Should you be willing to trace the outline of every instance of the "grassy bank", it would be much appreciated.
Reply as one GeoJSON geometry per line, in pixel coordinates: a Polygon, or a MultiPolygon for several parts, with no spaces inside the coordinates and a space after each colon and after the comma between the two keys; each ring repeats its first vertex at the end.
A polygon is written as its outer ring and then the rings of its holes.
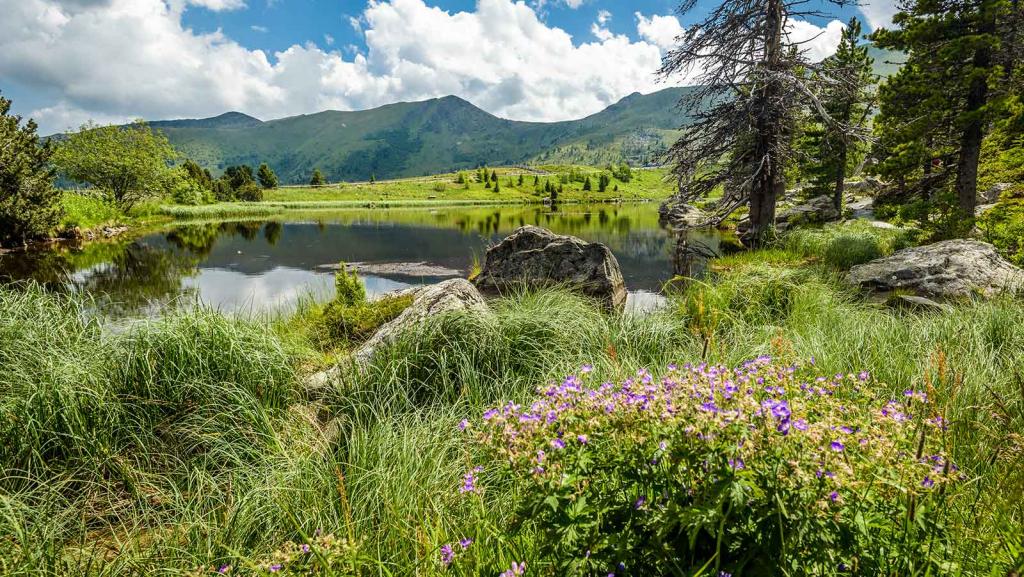
{"type": "Polygon", "coordinates": [[[160,214],[179,219],[228,217],[267,217],[292,211],[335,210],[352,208],[425,207],[519,204],[540,204],[552,195],[544,190],[546,184],[563,189],[556,198],[563,203],[629,202],[663,200],[673,193],[663,169],[635,170],[627,183],[613,178],[605,191],[598,191],[598,180],[603,171],[599,168],[572,166],[544,166],[535,168],[491,168],[488,173],[497,175],[499,191],[495,192],[493,182],[478,182],[475,171],[387,181],[336,184],[318,187],[283,187],[265,191],[263,202],[224,202],[199,206],[165,205],[160,207],[160,214]],[[587,177],[591,182],[591,191],[582,190],[587,177]]]}
{"type": "MultiPolygon", "coordinates": [[[[960,303],[944,312],[912,313],[870,303],[840,282],[843,268],[876,252],[884,255],[904,241],[894,232],[833,230],[786,239],[780,248],[720,259],[710,281],[681,284],[668,310],[644,317],[609,316],[584,299],[556,291],[512,296],[494,302],[493,316],[439,318],[381,352],[366,370],[346,373],[338,387],[309,396],[300,376],[319,361],[315,345],[287,323],[231,319],[206,311],[178,313],[113,333],[81,320],[78,302],[34,289],[0,290],[0,442],[5,473],[0,482],[0,539],[12,544],[0,563],[3,574],[184,574],[199,566],[262,574],[286,555],[286,542],[306,543],[320,530],[348,543],[326,547],[336,574],[436,574],[493,575],[525,560],[531,574],[559,574],[545,529],[520,508],[532,486],[487,465],[480,475],[481,495],[462,493],[466,472],[488,455],[457,426],[465,418],[480,427],[482,412],[510,400],[530,402],[537,388],[591,363],[591,382],[622,381],[644,366],[661,373],[668,364],[705,361],[733,366],[760,355],[803,364],[815,375],[871,371],[870,397],[902,399],[904,389],[925,391],[949,428],[928,441],[940,444],[964,475],[943,492],[941,509],[919,500],[927,524],[911,534],[900,519],[871,519],[870,535],[897,529],[907,540],[888,544],[907,558],[895,562],[900,574],[1003,575],[1024,561],[1021,538],[1024,439],[1024,382],[1018,369],[1024,362],[1024,304],[1008,299],[960,303]],[[447,571],[441,561],[443,545],[474,540],[447,571]]],[[[850,574],[835,564],[815,574],[850,574]]],[[[835,515],[853,515],[853,497],[835,515]]]]}

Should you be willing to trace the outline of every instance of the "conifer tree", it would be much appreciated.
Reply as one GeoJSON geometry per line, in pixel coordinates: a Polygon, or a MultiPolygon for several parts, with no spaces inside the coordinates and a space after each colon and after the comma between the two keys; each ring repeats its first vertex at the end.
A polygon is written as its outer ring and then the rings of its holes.
{"type": "Polygon", "coordinates": [[[61,192],[53,186],[53,173],[49,163],[54,150],[49,143],[40,143],[36,134],[37,126],[31,118],[22,126],[20,116],[10,115],[11,101],[0,96],[0,246],[22,244],[28,241],[46,236],[58,224],[62,214],[61,192]]]}
{"type": "MultiPolygon", "coordinates": [[[[786,171],[794,156],[793,138],[796,116],[807,106],[816,106],[810,95],[819,94],[823,76],[814,73],[821,67],[810,60],[805,43],[787,33],[787,23],[810,16],[817,11],[804,0],[722,0],[701,21],[691,24],[678,38],[678,45],[666,55],[660,72],[665,77],[695,69],[703,72],[692,83],[696,88],[681,101],[682,108],[694,121],[668,152],[683,199],[695,200],[721,188],[725,192],[718,206],[718,221],[742,206],[749,206],[749,228],[743,238],[749,244],[762,245],[775,222],[776,204],[785,187],[786,171]]],[[[685,14],[698,6],[698,0],[682,0],[679,11],[685,14]]],[[[835,0],[834,4],[851,4],[846,0],[835,0]]]]}
{"type": "Polygon", "coordinates": [[[314,168],[310,181],[310,186],[322,186],[326,184],[326,181],[322,173],[319,168],[314,168]]]}
{"type": "Polygon", "coordinates": [[[520,173],[518,177],[518,186],[521,187],[523,186],[524,182],[524,177],[522,173],[520,173]]]}
{"type": "Polygon", "coordinates": [[[831,81],[823,86],[823,92],[820,98],[824,109],[834,122],[818,121],[821,133],[818,162],[813,175],[815,188],[824,191],[831,188],[834,208],[841,210],[847,168],[857,144],[867,140],[866,127],[871,110],[871,104],[874,97],[873,89],[876,79],[873,73],[873,59],[868,52],[868,44],[860,42],[861,26],[859,19],[852,18],[843,32],[836,52],[824,61],[820,73],[831,81]]]}
{"type": "Polygon", "coordinates": [[[492,170],[491,177],[491,181],[496,182],[497,182],[498,178],[496,171],[497,170],[492,170]]]}
{"type": "Polygon", "coordinates": [[[908,53],[907,63],[880,91],[881,113],[876,125],[884,136],[882,144],[886,157],[880,170],[906,183],[923,197],[933,200],[933,195],[947,189],[955,199],[956,215],[950,220],[948,234],[965,235],[972,230],[977,199],[978,171],[982,142],[992,123],[1003,111],[1018,50],[1023,6],[1014,0],[906,0],[893,18],[894,28],[874,31],[872,38],[878,46],[908,53]]]}
{"type": "Polygon", "coordinates": [[[278,178],[272,169],[265,163],[261,163],[257,171],[257,177],[261,186],[265,189],[270,189],[277,188],[279,183],[278,178]]]}
{"type": "Polygon", "coordinates": [[[586,176],[583,185],[583,190],[586,191],[591,191],[592,189],[592,185],[589,176],[586,176]]]}

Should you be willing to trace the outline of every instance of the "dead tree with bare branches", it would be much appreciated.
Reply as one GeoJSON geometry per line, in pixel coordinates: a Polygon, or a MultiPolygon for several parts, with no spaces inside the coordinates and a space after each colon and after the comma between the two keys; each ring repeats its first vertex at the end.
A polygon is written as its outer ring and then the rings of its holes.
{"type": "MultiPolygon", "coordinates": [[[[760,245],[774,225],[776,205],[785,188],[784,170],[794,157],[793,136],[798,112],[808,106],[826,122],[833,122],[816,97],[821,83],[844,82],[823,72],[807,57],[806,42],[791,39],[792,20],[825,15],[807,7],[808,0],[724,0],[701,22],[691,26],[677,40],[677,46],[666,55],[660,73],[664,78],[697,70],[696,89],[679,103],[695,122],[684,128],[684,135],[669,149],[669,159],[680,187],[679,197],[686,202],[702,198],[722,187],[723,193],[715,219],[719,222],[741,207],[749,205],[749,225],[743,239],[751,245],[760,245]]],[[[698,0],[683,0],[679,10],[683,14],[693,9],[698,0]]],[[[838,0],[835,4],[844,5],[848,0],[838,0]]]]}

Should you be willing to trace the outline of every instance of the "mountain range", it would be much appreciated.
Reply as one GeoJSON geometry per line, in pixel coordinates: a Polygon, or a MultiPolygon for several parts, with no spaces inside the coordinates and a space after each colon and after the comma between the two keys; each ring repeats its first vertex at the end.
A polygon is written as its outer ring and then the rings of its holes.
{"type": "MultiPolygon", "coordinates": [[[[314,169],[319,168],[330,182],[410,177],[479,167],[533,163],[602,165],[626,161],[635,166],[655,165],[689,120],[676,104],[695,87],[672,87],[649,94],[634,93],[603,110],[583,119],[555,122],[525,122],[499,118],[458,97],[450,96],[417,102],[401,102],[361,111],[329,111],[265,121],[235,111],[211,118],[155,121],[149,125],[162,131],[182,154],[217,174],[230,165],[268,163],[284,183],[307,183],[314,169]]],[[[884,78],[896,72],[903,55],[870,47],[875,64],[875,73],[884,78]]]]}
{"type": "Polygon", "coordinates": [[[406,177],[473,168],[483,165],[511,165],[532,162],[598,164],[627,160],[636,166],[655,162],[687,120],[675,104],[690,88],[668,88],[649,95],[632,94],[600,112],[579,120],[555,122],[524,122],[499,118],[454,95],[418,102],[401,102],[361,111],[329,111],[265,121],[234,111],[210,118],[150,122],[150,126],[163,132],[181,153],[216,173],[231,165],[268,163],[285,183],[307,182],[314,168],[319,168],[329,181],[406,177]]]}

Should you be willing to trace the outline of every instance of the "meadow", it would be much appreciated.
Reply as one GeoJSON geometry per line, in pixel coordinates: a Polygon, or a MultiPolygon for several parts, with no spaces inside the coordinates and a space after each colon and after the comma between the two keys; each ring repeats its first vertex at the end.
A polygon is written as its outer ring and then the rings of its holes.
{"type": "MultiPolygon", "coordinates": [[[[644,317],[609,314],[585,299],[558,290],[510,295],[492,302],[493,315],[439,317],[379,352],[365,369],[345,371],[337,386],[309,390],[303,377],[329,362],[308,309],[291,318],[236,318],[205,310],[174,312],[113,331],[82,314],[84,297],[54,295],[34,286],[0,289],[0,539],[6,542],[0,573],[14,575],[197,575],[204,574],[441,575],[541,574],[778,574],[1007,575],[1024,564],[1024,468],[1023,304],[1010,298],[961,302],[939,312],[900,311],[872,301],[841,283],[843,269],[913,241],[902,233],[861,227],[837,227],[791,234],[771,248],[719,259],[709,280],[676,282],[667,309],[644,317]],[[793,389],[801,379],[834,393],[819,397],[788,390],[784,411],[775,393],[751,392],[771,410],[764,415],[748,411],[751,426],[771,422],[757,443],[740,428],[720,428],[718,445],[699,442],[637,408],[564,414],[565,423],[590,423],[585,442],[541,428],[522,466],[489,428],[521,402],[522,423],[533,422],[526,409],[545,399],[592,389],[618,395],[643,382],[654,399],[665,382],[699,382],[718,363],[793,389]],[[822,479],[801,428],[803,417],[838,457],[828,422],[875,432],[904,478],[881,471],[852,441],[822,479]],[[715,463],[711,482],[682,493],[646,492],[686,473],[646,463],[651,458],[669,463],[715,463]],[[564,477],[536,473],[540,446],[564,477]],[[938,473],[917,460],[925,446],[942,460],[938,473]],[[564,480],[585,470],[603,483],[585,486],[564,480]],[[733,435],[744,435],[742,468],[730,456],[737,446],[733,435]],[[881,419],[894,406],[907,418],[881,419]],[[794,488],[785,478],[812,475],[794,488]],[[670,551],[650,543],[677,543],[670,551]]],[[[693,424],[709,418],[706,404],[692,407],[693,424]]],[[[726,408],[744,397],[713,400],[726,408]]]]}

